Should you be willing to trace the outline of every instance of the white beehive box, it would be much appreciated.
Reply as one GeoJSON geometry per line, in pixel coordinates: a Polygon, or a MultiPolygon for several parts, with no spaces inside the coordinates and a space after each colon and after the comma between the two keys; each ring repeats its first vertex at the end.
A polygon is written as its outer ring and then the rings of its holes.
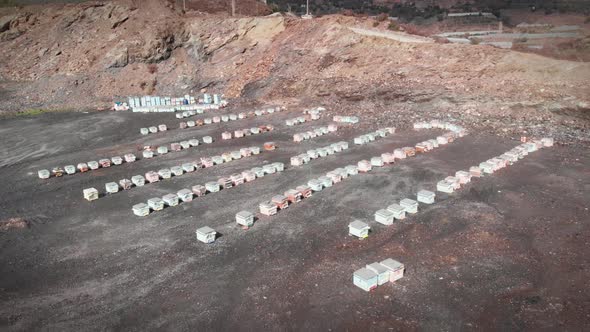
{"type": "Polygon", "coordinates": [[[270,216],[275,215],[277,212],[277,206],[271,202],[262,202],[264,203],[260,203],[259,207],[260,213],[265,215],[270,216]]]}
{"type": "Polygon", "coordinates": [[[244,183],[244,179],[241,173],[235,173],[230,176],[230,180],[232,181],[234,186],[236,186],[240,185],[244,183]]]}
{"type": "Polygon", "coordinates": [[[400,201],[400,206],[402,206],[405,210],[407,213],[414,214],[418,212],[418,202],[415,202],[417,201],[411,199],[405,198],[400,201]]]}
{"type": "Polygon", "coordinates": [[[165,194],[162,199],[166,205],[170,206],[171,207],[177,206],[179,203],[179,197],[175,194],[165,194]]]}
{"type": "Polygon", "coordinates": [[[290,164],[293,166],[300,166],[304,164],[303,159],[299,156],[294,156],[290,158],[290,164]]]}
{"type": "Polygon", "coordinates": [[[88,188],[83,190],[83,195],[86,200],[91,201],[95,200],[99,198],[99,194],[97,189],[93,188],[88,188]]]}
{"type": "Polygon", "coordinates": [[[207,244],[212,243],[215,241],[217,232],[213,229],[207,226],[200,228],[196,230],[196,236],[197,240],[207,244]]]}
{"type": "Polygon", "coordinates": [[[213,142],[213,138],[209,136],[206,136],[202,138],[202,141],[206,144],[211,144],[213,142]]]}
{"type": "Polygon", "coordinates": [[[177,192],[177,194],[178,198],[182,201],[184,202],[188,202],[192,201],[194,196],[192,191],[188,189],[182,189],[177,192]]]}
{"type": "Polygon", "coordinates": [[[76,167],[73,165],[68,165],[64,167],[65,172],[69,175],[77,173],[76,172],[76,167]]]}
{"type": "Polygon", "coordinates": [[[258,147],[254,146],[249,148],[251,152],[253,155],[257,155],[260,154],[260,147],[258,147]]]}
{"type": "Polygon", "coordinates": [[[319,151],[315,150],[311,149],[313,150],[309,150],[305,153],[312,159],[315,159],[319,157],[318,152],[319,151]]]}
{"type": "Polygon", "coordinates": [[[242,172],[242,176],[245,182],[250,182],[256,179],[256,176],[254,172],[250,170],[247,170],[242,172]]]}
{"type": "Polygon", "coordinates": [[[309,187],[314,191],[320,191],[324,188],[323,187],[322,183],[318,180],[312,179],[313,180],[309,180],[308,183],[309,187]]]}
{"type": "Polygon", "coordinates": [[[368,237],[370,229],[369,225],[359,220],[355,220],[349,224],[349,234],[357,237],[363,239],[368,237]]]}
{"type": "Polygon", "coordinates": [[[136,175],[131,177],[131,181],[135,186],[140,187],[145,185],[145,179],[143,176],[139,175],[136,175]]]}
{"type": "Polygon", "coordinates": [[[391,153],[384,153],[380,155],[383,162],[384,163],[390,164],[395,162],[395,158],[393,154],[391,153]]]}
{"type": "Polygon", "coordinates": [[[242,155],[240,151],[238,150],[234,151],[232,151],[230,152],[232,159],[237,160],[242,158],[242,155]]]}
{"type": "Polygon", "coordinates": [[[358,167],[354,165],[349,165],[345,167],[344,168],[349,175],[352,176],[357,175],[358,173],[358,167]]]}
{"type": "Polygon", "coordinates": [[[158,130],[161,131],[167,131],[167,126],[165,124],[161,124],[158,126],[158,130]]]}
{"type": "Polygon", "coordinates": [[[403,149],[399,148],[394,150],[393,155],[395,159],[405,159],[407,157],[405,151],[403,149]]]}
{"type": "Polygon", "coordinates": [[[266,164],[268,165],[264,165],[262,168],[266,174],[274,174],[276,171],[276,169],[274,165],[272,164],[266,164]]]}
{"type": "Polygon", "coordinates": [[[264,177],[265,175],[265,170],[263,168],[259,167],[255,167],[250,170],[253,172],[254,172],[257,178],[264,177]]]}
{"type": "Polygon", "coordinates": [[[371,160],[371,166],[380,167],[382,167],[384,165],[383,161],[381,157],[372,157],[371,160]]]}
{"type": "Polygon", "coordinates": [[[50,177],[51,173],[50,174],[49,170],[43,169],[38,171],[38,175],[40,179],[48,179],[50,177]]]}
{"type": "Polygon", "coordinates": [[[207,191],[211,193],[219,192],[220,190],[220,186],[218,182],[213,182],[207,182],[205,185],[207,191]]]}
{"type": "Polygon", "coordinates": [[[387,207],[387,210],[391,212],[392,213],[394,218],[398,220],[402,220],[405,219],[406,213],[405,208],[401,206],[398,204],[392,204],[387,207]]]}
{"type": "Polygon", "coordinates": [[[110,194],[115,193],[117,193],[119,190],[119,186],[117,183],[113,182],[108,182],[110,183],[106,183],[105,186],[106,192],[110,194]]]}
{"type": "Polygon", "coordinates": [[[143,158],[147,159],[152,158],[153,158],[154,154],[153,151],[149,150],[144,150],[142,153],[143,158]]]}
{"type": "Polygon", "coordinates": [[[150,208],[155,211],[158,211],[163,210],[164,206],[164,203],[162,199],[158,197],[153,198],[149,199],[147,203],[149,207],[150,208]]]}
{"type": "Polygon", "coordinates": [[[377,262],[374,263],[366,265],[366,268],[377,274],[378,278],[378,285],[382,285],[387,283],[390,279],[390,270],[384,266],[377,262]]]}
{"type": "Polygon", "coordinates": [[[222,153],[222,155],[220,156],[212,156],[211,159],[213,163],[213,164],[217,165],[221,164],[225,162],[229,162],[233,160],[231,153],[227,152],[226,153],[222,153]]]}
{"type": "Polygon", "coordinates": [[[175,176],[180,176],[184,174],[183,168],[180,166],[174,166],[170,168],[171,173],[175,176]]]}
{"type": "Polygon", "coordinates": [[[140,203],[135,205],[134,205],[132,209],[134,214],[138,216],[145,216],[149,215],[150,211],[150,209],[148,205],[144,203],[140,203]]]}
{"type": "Polygon", "coordinates": [[[460,189],[460,182],[458,178],[453,176],[449,176],[445,178],[445,181],[451,184],[452,185],[454,190],[460,189]]]}
{"type": "Polygon", "coordinates": [[[318,178],[318,180],[324,188],[328,188],[332,186],[333,184],[333,180],[330,178],[326,176],[322,176],[318,178]]]}
{"type": "Polygon", "coordinates": [[[276,162],[272,164],[277,172],[281,172],[284,171],[284,163],[280,162],[276,162]]]}
{"type": "Polygon", "coordinates": [[[195,127],[196,123],[196,122],[191,120],[186,122],[188,128],[189,127],[195,127]]]}
{"type": "Polygon", "coordinates": [[[479,164],[479,167],[484,173],[491,174],[495,171],[495,165],[491,163],[486,161],[479,164]]]}
{"type": "Polygon", "coordinates": [[[183,149],[187,149],[191,147],[190,143],[187,141],[182,141],[179,143],[182,148],[183,149]]]}
{"type": "Polygon", "coordinates": [[[247,228],[251,227],[254,223],[254,216],[251,212],[247,211],[241,211],[236,214],[236,223],[247,228]]]}
{"type": "Polygon", "coordinates": [[[449,194],[454,192],[454,185],[444,180],[437,182],[437,191],[443,192],[445,193],[449,193],[449,194]]]}
{"type": "Polygon", "coordinates": [[[199,145],[199,140],[197,139],[192,139],[188,140],[188,141],[190,145],[190,146],[194,147],[199,145]]]}
{"type": "Polygon", "coordinates": [[[140,134],[143,135],[148,135],[150,132],[148,128],[140,128],[140,134]]]}
{"type": "Polygon", "coordinates": [[[99,163],[96,161],[90,161],[87,163],[88,167],[92,170],[95,170],[99,168],[99,163]]]}
{"type": "Polygon", "coordinates": [[[358,270],[353,273],[353,284],[362,289],[368,292],[378,287],[378,275],[372,271],[366,268],[363,268],[358,270]]]}
{"type": "Polygon", "coordinates": [[[163,179],[167,179],[171,178],[172,174],[170,169],[165,168],[158,170],[158,175],[163,179]]]}
{"type": "Polygon", "coordinates": [[[227,140],[232,138],[232,134],[229,132],[223,132],[222,134],[222,138],[223,140],[227,140]]]}
{"type": "Polygon", "coordinates": [[[160,154],[164,154],[168,153],[168,148],[165,146],[161,146],[157,148],[157,153],[160,154]]]}
{"type": "Polygon", "coordinates": [[[251,156],[252,153],[251,152],[250,148],[241,148],[239,151],[242,157],[247,157],[251,156]]]}
{"type": "Polygon", "coordinates": [[[375,221],[384,225],[392,225],[394,221],[394,217],[393,213],[388,210],[384,209],[382,209],[375,212],[375,221]]]}
{"type": "Polygon", "coordinates": [[[154,126],[152,126],[148,128],[149,132],[152,133],[156,133],[158,132],[158,128],[154,126]]]}
{"type": "Polygon", "coordinates": [[[195,168],[193,164],[191,163],[185,163],[181,165],[183,171],[187,173],[190,173],[195,171],[195,168]]]}
{"type": "Polygon", "coordinates": [[[425,190],[419,190],[417,194],[417,201],[422,203],[429,204],[433,204],[435,201],[435,193],[431,191],[425,190]]]}
{"type": "Polygon", "coordinates": [[[403,264],[397,261],[390,258],[386,259],[379,263],[389,270],[389,280],[390,282],[394,282],[402,278],[403,277],[405,268],[403,264]]]}
{"type": "Polygon", "coordinates": [[[552,147],[554,144],[554,139],[549,137],[544,137],[546,138],[542,138],[541,141],[544,147],[552,147]]]}

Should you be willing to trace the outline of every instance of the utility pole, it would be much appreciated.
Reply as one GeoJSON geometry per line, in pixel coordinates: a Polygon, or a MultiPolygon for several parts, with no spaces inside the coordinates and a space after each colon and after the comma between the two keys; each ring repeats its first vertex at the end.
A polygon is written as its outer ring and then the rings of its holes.
{"type": "Polygon", "coordinates": [[[309,0],[307,0],[306,9],[306,15],[309,16],[309,0]]]}

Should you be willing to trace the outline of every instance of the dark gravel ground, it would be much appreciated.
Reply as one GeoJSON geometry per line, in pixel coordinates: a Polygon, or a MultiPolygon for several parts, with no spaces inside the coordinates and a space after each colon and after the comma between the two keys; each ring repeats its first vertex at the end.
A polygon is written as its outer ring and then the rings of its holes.
{"type": "Polygon", "coordinates": [[[435,151],[345,181],[271,217],[260,216],[252,229],[245,231],[235,225],[234,214],[243,209],[255,211],[258,203],[335,168],[432,137],[439,132],[402,130],[385,139],[310,163],[141,218],[132,215],[132,204],[268,162],[288,162],[291,155],[359,135],[383,125],[366,123],[299,144],[290,141],[291,134],[329,123],[324,119],[294,127],[283,127],[284,119],[299,115],[290,111],[265,117],[141,137],[139,127],[158,123],[177,124],[170,114],[94,113],[45,114],[38,117],[3,120],[0,124],[1,182],[0,221],[19,216],[29,221],[29,228],[0,232],[0,326],[5,330],[436,330],[584,330],[590,326],[590,303],[588,249],[590,238],[590,156],[584,148],[558,146],[533,153],[517,164],[473,182],[453,195],[438,194],[436,205],[420,207],[420,212],[389,228],[373,222],[373,212],[425,188],[432,188],[439,179],[495,156],[518,144],[515,140],[475,132],[435,151]],[[88,202],[82,200],[82,189],[93,186],[103,191],[104,183],[202,157],[273,140],[280,146],[277,150],[88,202]],[[212,144],[152,159],[58,179],[40,180],[35,173],[38,169],[99,159],[137,150],[138,145],[167,143],[211,134],[217,141],[212,144]],[[406,263],[406,276],[394,285],[387,284],[368,294],[351,284],[353,271],[369,263],[391,257],[406,263]],[[278,126],[274,132],[228,141],[220,141],[220,131],[268,123],[278,126]],[[368,220],[374,232],[362,242],[348,236],[347,224],[355,218],[368,220]],[[194,230],[206,224],[216,229],[223,235],[212,245],[195,242],[194,230]]]}

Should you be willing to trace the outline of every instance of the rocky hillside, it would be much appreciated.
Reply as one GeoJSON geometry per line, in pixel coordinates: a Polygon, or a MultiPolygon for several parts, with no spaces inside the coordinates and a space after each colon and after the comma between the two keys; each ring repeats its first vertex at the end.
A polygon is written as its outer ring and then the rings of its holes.
{"type": "Polygon", "coordinates": [[[481,117],[507,119],[511,127],[516,123],[521,127],[551,121],[567,126],[585,126],[577,119],[586,117],[590,103],[590,64],[555,60],[487,46],[405,42],[398,33],[388,32],[386,21],[375,26],[373,19],[335,16],[306,20],[278,15],[234,18],[191,11],[184,15],[167,2],[151,0],[136,6],[134,1],[124,1],[29,7],[15,11],[4,11],[0,21],[0,94],[3,100],[0,105],[3,111],[18,111],[31,108],[92,108],[108,106],[114,96],[146,94],[164,94],[177,95],[204,89],[222,92],[227,96],[243,102],[318,103],[337,106],[343,111],[385,114],[383,109],[413,112],[418,108],[460,114],[481,125],[481,117]],[[387,37],[371,36],[352,31],[352,27],[380,31],[387,37]]]}

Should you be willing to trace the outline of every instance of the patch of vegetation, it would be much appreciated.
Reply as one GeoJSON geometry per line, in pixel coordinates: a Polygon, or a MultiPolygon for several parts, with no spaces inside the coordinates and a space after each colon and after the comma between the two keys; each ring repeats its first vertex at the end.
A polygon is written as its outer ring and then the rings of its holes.
{"type": "Polygon", "coordinates": [[[480,44],[482,40],[479,38],[474,37],[470,38],[470,40],[471,44],[476,45],[480,44]]]}
{"type": "Polygon", "coordinates": [[[14,116],[19,117],[25,117],[38,116],[46,113],[50,113],[65,112],[69,110],[61,109],[29,109],[27,110],[19,111],[16,113],[14,113],[14,116]]]}
{"type": "Polygon", "coordinates": [[[387,28],[390,30],[395,31],[399,31],[400,29],[399,25],[396,22],[392,21],[391,21],[388,26],[387,28]]]}

